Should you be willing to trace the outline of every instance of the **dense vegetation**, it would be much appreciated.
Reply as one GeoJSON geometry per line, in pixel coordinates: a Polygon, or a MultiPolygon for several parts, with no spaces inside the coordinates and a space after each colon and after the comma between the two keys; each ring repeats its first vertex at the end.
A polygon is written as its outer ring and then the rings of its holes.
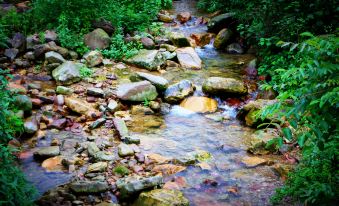
{"type": "Polygon", "coordinates": [[[339,192],[337,185],[339,184],[338,165],[339,134],[338,129],[339,86],[338,47],[339,41],[337,32],[338,24],[338,1],[324,1],[316,0],[311,2],[302,0],[278,1],[257,0],[253,1],[221,0],[200,0],[198,6],[208,8],[211,13],[223,7],[225,12],[233,12],[239,20],[238,32],[257,48],[261,59],[259,67],[259,73],[266,76],[267,82],[263,82],[262,87],[266,89],[273,89],[279,93],[279,103],[265,110],[262,115],[277,114],[281,119],[289,122],[288,126],[284,125],[282,130],[284,137],[277,141],[283,143],[282,139],[293,142],[303,149],[303,158],[295,170],[291,173],[284,187],[280,188],[272,199],[273,203],[278,204],[286,197],[291,198],[295,201],[301,201],[308,205],[332,205],[336,202],[339,192]],[[322,34],[332,34],[328,35],[316,36],[322,34]]]}
{"type": "Polygon", "coordinates": [[[0,121],[0,181],[0,205],[32,205],[33,197],[34,199],[35,190],[27,183],[25,178],[20,169],[12,165],[15,164],[15,156],[11,154],[16,150],[6,144],[13,139],[13,136],[21,132],[22,128],[22,120],[15,116],[13,112],[16,112],[15,107],[13,107],[14,97],[6,88],[8,83],[7,78],[9,78],[8,71],[0,70],[0,121]]]}

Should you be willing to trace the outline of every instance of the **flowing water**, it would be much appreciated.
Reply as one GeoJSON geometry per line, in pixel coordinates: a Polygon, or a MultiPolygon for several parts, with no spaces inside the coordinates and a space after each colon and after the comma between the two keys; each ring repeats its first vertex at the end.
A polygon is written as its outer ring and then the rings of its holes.
{"type": "MultiPolygon", "coordinates": [[[[186,170],[171,176],[168,176],[164,179],[176,181],[183,177],[186,182],[181,189],[189,200],[191,205],[201,206],[220,205],[269,205],[269,197],[274,193],[274,189],[282,183],[269,165],[252,168],[248,168],[242,163],[242,159],[251,155],[246,152],[246,141],[255,130],[244,126],[236,118],[239,107],[247,101],[255,97],[255,84],[247,78],[244,71],[248,63],[256,57],[248,54],[242,55],[232,55],[214,50],[212,43],[202,48],[195,49],[203,61],[203,70],[191,71],[178,70],[168,71],[161,75],[173,83],[186,79],[191,81],[198,87],[194,96],[204,96],[201,87],[203,81],[210,76],[229,77],[244,80],[250,87],[251,94],[238,100],[233,98],[221,97],[223,98],[214,97],[218,102],[218,111],[213,115],[196,114],[184,109],[177,105],[173,106],[168,114],[162,115],[132,116],[132,120],[128,123],[131,134],[141,138],[140,149],[146,154],[154,153],[174,159],[184,159],[197,152],[208,152],[210,156],[201,167],[197,166],[188,166],[186,170]]],[[[33,161],[32,154],[34,150],[30,149],[22,154],[22,167],[29,180],[33,182],[42,193],[54,187],[68,182],[73,175],[65,171],[53,172],[47,172],[41,168],[40,163],[33,161]]],[[[170,30],[184,32],[188,37],[193,33],[202,33],[207,31],[206,25],[195,25],[195,19],[204,14],[195,8],[196,1],[183,0],[174,2],[173,14],[188,10],[195,17],[183,26],[167,25],[170,30]]],[[[48,133],[44,139],[38,140],[38,147],[49,145],[53,135],[48,133]]],[[[271,155],[263,157],[273,162],[280,161],[279,157],[271,155]]],[[[66,137],[71,133],[63,132],[66,137]]],[[[86,137],[78,137],[84,141],[86,137]]]]}

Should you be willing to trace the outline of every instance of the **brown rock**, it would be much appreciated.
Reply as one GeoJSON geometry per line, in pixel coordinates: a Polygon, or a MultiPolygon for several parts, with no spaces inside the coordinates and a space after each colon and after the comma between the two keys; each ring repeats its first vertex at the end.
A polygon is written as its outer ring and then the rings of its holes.
{"type": "Polygon", "coordinates": [[[177,18],[182,24],[185,23],[191,19],[191,13],[189,12],[182,12],[178,14],[177,17],[177,18]]]}

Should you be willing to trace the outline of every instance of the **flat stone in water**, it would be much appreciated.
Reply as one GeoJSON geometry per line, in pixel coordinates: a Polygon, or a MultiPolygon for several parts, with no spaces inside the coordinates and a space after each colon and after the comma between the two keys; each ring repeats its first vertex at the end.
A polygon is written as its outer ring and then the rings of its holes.
{"type": "Polygon", "coordinates": [[[188,199],[186,199],[181,191],[177,190],[160,189],[156,189],[148,192],[144,192],[139,195],[139,197],[136,202],[135,205],[142,206],[151,206],[149,205],[156,206],[189,206],[189,202],[188,199]]]}
{"type": "Polygon", "coordinates": [[[180,106],[191,111],[201,113],[211,112],[215,112],[217,110],[218,106],[218,104],[216,100],[210,98],[204,97],[190,97],[181,102],[180,106]]]}
{"type": "Polygon", "coordinates": [[[242,163],[245,164],[246,167],[255,167],[266,164],[267,162],[268,161],[262,158],[256,157],[245,157],[242,159],[242,163]]]}
{"type": "Polygon", "coordinates": [[[76,182],[70,183],[70,188],[73,192],[78,193],[98,193],[107,191],[109,188],[107,182],[93,181],[80,181],[76,182]]]}
{"type": "Polygon", "coordinates": [[[49,147],[45,147],[41,148],[34,153],[34,156],[40,158],[47,158],[56,156],[60,154],[60,150],[59,146],[51,146],[49,147]]]}

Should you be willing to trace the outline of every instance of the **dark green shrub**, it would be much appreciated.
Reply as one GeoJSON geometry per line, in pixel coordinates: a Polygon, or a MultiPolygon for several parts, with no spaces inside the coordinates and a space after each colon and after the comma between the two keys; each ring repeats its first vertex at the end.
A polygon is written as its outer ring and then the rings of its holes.
{"type": "Polygon", "coordinates": [[[32,186],[28,184],[24,176],[20,170],[16,167],[14,157],[12,153],[14,152],[7,144],[13,137],[16,133],[21,132],[23,122],[12,113],[16,110],[13,107],[13,95],[6,89],[7,85],[7,80],[8,76],[6,71],[0,69],[0,108],[1,106],[0,115],[0,205],[7,205],[11,206],[22,205],[33,205],[34,197],[36,193],[32,186]]]}

